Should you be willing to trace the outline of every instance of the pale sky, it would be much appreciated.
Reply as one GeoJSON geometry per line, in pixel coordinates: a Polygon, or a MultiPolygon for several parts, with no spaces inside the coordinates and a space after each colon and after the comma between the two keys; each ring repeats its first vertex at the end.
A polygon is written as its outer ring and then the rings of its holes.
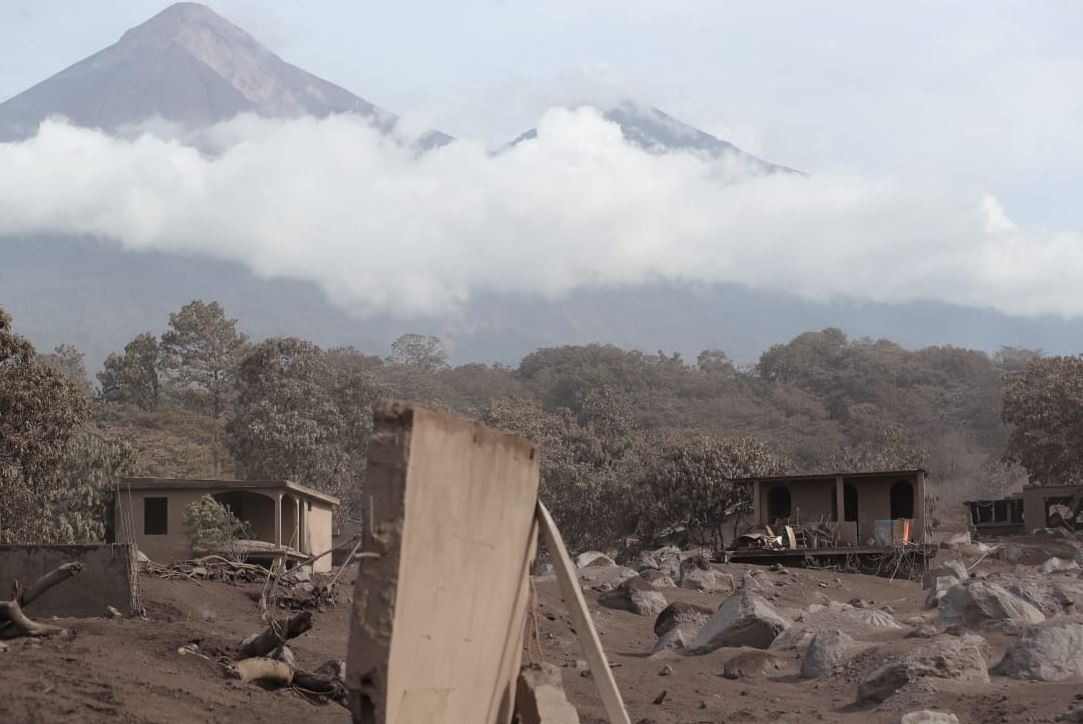
{"type": "MultiPolygon", "coordinates": [[[[1015,221],[1050,228],[1083,228],[1083,4],[1078,0],[974,0],[710,2],[706,0],[385,0],[215,0],[210,7],[249,31],[284,58],[396,113],[420,120],[454,135],[498,143],[532,126],[548,107],[631,95],[775,162],[814,172],[850,172],[875,176],[920,175],[990,192],[1015,221]]],[[[0,0],[0,97],[5,99],[115,41],[126,30],[166,7],[166,3],[143,0],[0,0]]]]}

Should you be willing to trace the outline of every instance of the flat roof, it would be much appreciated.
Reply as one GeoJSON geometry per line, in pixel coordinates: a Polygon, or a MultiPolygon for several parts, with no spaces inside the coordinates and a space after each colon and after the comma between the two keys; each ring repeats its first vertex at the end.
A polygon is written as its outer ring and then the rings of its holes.
{"type": "Polygon", "coordinates": [[[117,479],[118,485],[135,490],[215,490],[219,491],[261,489],[281,489],[322,501],[334,506],[341,504],[339,498],[318,491],[306,486],[287,480],[246,480],[212,479],[159,478],[153,477],[125,477],[117,479]]]}
{"type": "Polygon", "coordinates": [[[732,483],[748,484],[759,482],[804,482],[832,480],[841,475],[845,479],[875,478],[905,476],[910,476],[918,474],[928,474],[925,469],[909,469],[907,470],[890,470],[870,472],[837,472],[817,474],[805,474],[774,476],[759,476],[733,479],[732,483]]]}

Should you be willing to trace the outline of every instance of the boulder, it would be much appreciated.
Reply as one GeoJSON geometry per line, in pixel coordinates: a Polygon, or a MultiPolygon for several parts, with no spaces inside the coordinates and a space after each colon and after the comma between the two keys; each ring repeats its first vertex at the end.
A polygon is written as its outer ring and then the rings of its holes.
{"type": "Polygon", "coordinates": [[[657,563],[656,567],[663,573],[669,576],[675,581],[680,580],[681,566],[681,550],[676,546],[665,546],[649,553],[653,560],[657,563]]]}
{"type": "Polygon", "coordinates": [[[681,601],[677,601],[670,604],[659,614],[654,624],[654,632],[656,636],[661,636],[679,625],[692,624],[698,628],[712,617],[714,611],[707,607],[681,601]]]}
{"type": "Polygon", "coordinates": [[[662,612],[666,608],[667,603],[662,593],[641,576],[637,575],[624,581],[614,590],[599,596],[599,603],[607,607],[631,612],[643,616],[653,616],[662,612]]]}
{"type": "Polygon", "coordinates": [[[971,579],[952,587],[940,600],[938,613],[940,622],[945,625],[956,625],[970,627],[990,624],[1031,625],[1044,621],[1045,617],[1035,606],[1014,595],[998,584],[982,580],[971,579]]]}
{"type": "Polygon", "coordinates": [[[1056,572],[1063,572],[1080,571],[1080,566],[1075,560],[1068,560],[1056,557],[1051,557],[1041,564],[1038,568],[1039,572],[1043,574],[1048,574],[1056,572]]]}
{"type": "Polygon", "coordinates": [[[758,678],[771,674],[780,672],[783,668],[783,662],[777,654],[765,650],[753,649],[740,652],[726,661],[723,668],[723,677],[730,679],[758,678]]]}
{"type": "Polygon", "coordinates": [[[597,551],[586,551],[576,556],[575,561],[576,568],[579,569],[589,566],[617,566],[612,558],[601,552],[597,551]]]}
{"type": "Polygon", "coordinates": [[[949,589],[960,583],[960,579],[952,575],[943,575],[937,577],[933,585],[928,588],[925,601],[925,608],[934,608],[938,607],[940,601],[949,589]]]}
{"type": "Polygon", "coordinates": [[[1083,611],[1083,581],[1071,577],[1053,576],[1024,578],[1005,575],[999,578],[1010,593],[1032,604],[1048,617],[1065,612],[1083,611]]]}
{"type": "Polygon", "coordinates": [[[516,720],[524,724],[579,724],[580,720],[576,709],[568,702],[563,687],[561,669],[555,665],[544,663],[531,663],[523,666],[520,672],[515,699],[516,720]]]}
{"type": "Polygon", "coordinates": [[[1000,664],[996,667],[995,672],[1012,678],[1041,681],[1059,681],[1073,679],[1083,679],[1083,624],[1057,621],[1042,624],[1024,629],[1006,653],[1000,664]]]}
{"type": "Polygon", "coordinates": [[[813,638],[805,652],[801,665],[801,677],[806,678],[817,678],[831,672],[841,663],[846,660],[855,642],[851,637],[838,628],[818,632],[813,638]]]}
{"type": "Polygon", "coordinates": [[[674,651],[683,652],[694,637],[696,632],[696,626],[689,624],[680,624],[672,627],[659,637],[651,649],[650,656],[656,658],[670,654],[674,651]]]}
{"type": "Polygon", "coordinates": [[[892,615],[876,609],[856,607],[842,602],[831,601],[827,604],[814,604],[805,609],[794,625],[783,632],[769,646],[773,649],[799,649],[809,645],[817,633],[833,629],[841,629],[854,638],[889,630],[895,630],[904,628],[892,615]]]}
{"type": "Polygon", "coordinates": [[[681,587],[702,591],[708,593],[731,592],[735,590],[735,583],[732,575],[711,568],[703,569],[697,567],[686,570],[682,573],[681,587]]]}
{"type": "Polygon", "coordinates": [[[604,584],[612,587],[616,587],[625,580],[638,576],[637,572],[629,568],[614,565],[610,566],[604,565],[589,565],[577,571],[577,577],[581,582],[597,586],[604,584]]]}
{"type": "Polygon", "coordinates": [[[967,580],[969,575],[965,564],[958,560],[949,560],[943,562],[928,570],[923,576],[922,581],[923,589],[929,589],[933,587],[938,577],[953,577],[960,581],[967,580]]]}
{"type": "Polygon", "coordinates": [[[725,646],[748,646],[754,648],[767,648],[778,634],[794,623],[780,614],[764,599],[752,592],[742,590],[725,600],[711,618],[704,625],[688,648],[689,653],[704,654],[725,646]]]}
{"type": "Polygon", "coordinates": [[[652,586],[657,589],[673,588],[677,586],[671,577],[654,568],[640,569],[640,576],[652,586]]]}
{"type": "Polygon", "coordinates": [[[900,720],[900,724],[959,724],[959,720],[957,716],[950,712],[946,712],[930,710],[918,710],[904,715],[900,720]]]}
{"type": "Polygon", "coordinates": [[[904,686],[919,679],[937,678],[986,683],[990,682],[982,648],[983,641],[979,637],[969,636],[958,638],[951,636],[942,636],[931,640],[906,655],[890,660],[865,678],[858,687],[857,699],[859,703],[883,702],[904,686]]]}

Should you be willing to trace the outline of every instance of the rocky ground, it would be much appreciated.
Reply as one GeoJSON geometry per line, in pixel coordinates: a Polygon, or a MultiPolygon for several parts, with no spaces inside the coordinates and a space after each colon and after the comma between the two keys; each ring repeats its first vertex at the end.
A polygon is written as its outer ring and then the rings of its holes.
{"type": "MultiPolygon", "coordinates": [[[[665,550],[616,565],[607,559],[579,560],[587,601],[634,722],[897,722],[919,709],[950,712],[961,722],[1052,722],[1072,714],[1083,698],[1083,608],[1083,583],[1073,562],[1080,544],[1060,535],[1001,540],[1000,551],[965,545],[940,551],[927,583],[835,571],[728,564],[706,565],[694,555],[665,550]]],[[[347,722],[345,710],[334,704],[314,704],[289,691],[269,691],[225,677],[215,659],[235,657],[242,637],[261,628],[251,594],[259,585],[141,578],[148,618],[64,620],[76,632],[73,640],[11,641],[0,657],[0,722],[347,722]],[[194,642],[205,658],[179,652],[194,642]]],[[[601,706],[553,577],[540,575],[531,623],[539,643],[523,656],[561,666],[565,690],[584,722],[603,722],[601,706]]],[[[348,631],[348,594],[342,593],[337,606],[317,614],[315,627],[292,643],[300,666],[312,669],[328,658],[344,658],[348,631]]],[[[955,721],[925,717],[906,721],[955,721]]]]}

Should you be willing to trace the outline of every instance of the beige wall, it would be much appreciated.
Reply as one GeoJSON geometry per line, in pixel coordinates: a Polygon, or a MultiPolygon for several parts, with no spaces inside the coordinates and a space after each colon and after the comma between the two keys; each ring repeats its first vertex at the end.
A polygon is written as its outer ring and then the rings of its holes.
{"type": "Polygon", "coordinates": [[[1060,486],[1045,486],[1025,487],[1022,492],[1024,511],[1024,524],[1026,532],[1031,532],[1038,529],[1047,527],[1047,521],[1046,498],[1069,498],[1075,494],[1083,492],[1083,485],[1062,485],[1060,486]]]}
{"type": "MultiPolygon", "coordinates": [[[[117,542],[134,541],[144,553],[153,560],[163,563],[190,558],[189,540],[183,528],[183,519],[187,506],[212,491],[198,490],[125,491],[122,487],[115,505],[117,542]],[[163,535],[148,535],[144,533],[144,499],[164,497],[168,499],[167,533],[163,535]],[[130,514],[133,534],[129,535],[127,521],[130,514]]],[[[275,543],[275,495],[283,495],[281,532],[283,545],[289,545],[295,526],[294,500],[296,493],[273,490],[262,491],[247,489],[239,492],[244,493],[241,512],[253,539],[275,543]]],[[[318,500],[307,501],[301,496],[301,515],[305,517],[301,525],[301,545],[294,544],[294,548],[306,553],[320,553],[331,548],[332,505],[318,500]],[[311,502],[311,511],[307,509],[307,502],[311,502]]],[[[316,562],[313,569],[318,572],[332,569],[330,556],[316,562]]]]}
{"type": "MultiPolygon", "coordinates": [[[[870,478],[843,478],[844,484],[851,484],[856,488],[858,497],[857,544],[864,546],[873,538],[876,520],[891,519],[891,487],[897,480],[906,480],[911,483],[914,493],[913,523],[910,534],[913,541],[921,542],[925,539],[924,514],[925,481],[922,473],[870,478]]],[[[832,503],[836,494],[836,480],[832,478],[823,480],[805,480],[786,482],[759,482],[754,497],[758,522],[768,522],[769,492],[774,487],[786,486],[790,489],[792,517],[799,513],[802,524],[821,520],[835,520],[832,503]]],[[[837,518],[843,518],[843,506],[838,509],[837,518]]]]}

